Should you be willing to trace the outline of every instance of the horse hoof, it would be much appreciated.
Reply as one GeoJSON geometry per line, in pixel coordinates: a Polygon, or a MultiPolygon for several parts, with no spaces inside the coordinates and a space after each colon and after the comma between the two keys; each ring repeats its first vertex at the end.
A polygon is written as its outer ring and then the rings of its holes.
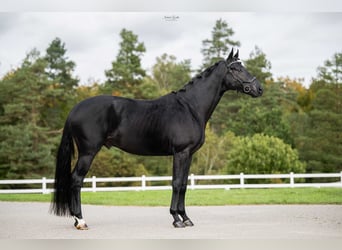
{"type": "Polygon", "coordinates": [[[193,222],[189,219],[184,221],[183,222],[184,225],[189,227],[194,226],[193,222]]]}
{"type": "Polygon", "coordinates": [[[87,225],[88,224],[79,224],[75,226],[77,228],[75,229],[82,230],[88,230],[89,229],[87,225]]]}
{"type": "Polygon", "coordinates": [[[185,228],[185,224],[181,221],[174,221],[173,224],[174,227],[177,228],[185,228]]]}
{"type": "Polygon", "coordinates": [[[83,219],[79,219],[76,217],[74,217],[75,221],[74,226],[77,228],[75,229],[82,230],[87,230],[89,229],[87,225],[83,219]]]}

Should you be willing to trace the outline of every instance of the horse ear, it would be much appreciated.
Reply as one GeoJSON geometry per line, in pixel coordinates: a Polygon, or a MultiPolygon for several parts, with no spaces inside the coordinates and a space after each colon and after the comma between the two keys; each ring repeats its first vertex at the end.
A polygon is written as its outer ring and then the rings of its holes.
{"type": "Polygon", "coordinates": [[[234,58],[239,59],[239,51],[238,49],[234,57],[234,58]]]}
{"type": "Polygon", "coordinates": [[[233,52],[234,54],[233,48],[232,48],[230,53],[227,59],[227,61],[233,58],[233,52]]]}

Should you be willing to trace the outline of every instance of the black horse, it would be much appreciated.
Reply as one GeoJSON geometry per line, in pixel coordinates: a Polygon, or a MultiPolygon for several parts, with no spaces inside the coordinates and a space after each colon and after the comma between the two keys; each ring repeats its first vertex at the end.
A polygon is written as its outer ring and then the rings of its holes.
{"type": "Polygon", "coordinates": [[[225,91],[230,90],[236,90],[254,97],[262,96],[263,90],[261,85],[242,65],[238,57],[238,51],[235,55],[232,50],[227,60],[223,60],[210,67],[194,78],[180,90],[166,95],[154,100],[137,100],[112,96],[99,96],[87,99],[81,102],[74,107],[67,118],[58,152],[55,176],[55,189],[52,210],[56,215],[70,215],[74,217],[76,229],[88,229],[82,215],[80,193],[81,186],[95,156],[104,144],[107,148],[114,146],[132,154],[151,156],[160,156],[173,155],[172,197],[170,211],[174,219],[173,226],[177,227],[194,226],[185,211],[185,198],[189,169],[193,154],[201,147],[205,140],[205,126],[225,91]],[[78,159],[75,167],[71,172],[71,162],[74,151],[74,141],[78,150],[78,159]]]}

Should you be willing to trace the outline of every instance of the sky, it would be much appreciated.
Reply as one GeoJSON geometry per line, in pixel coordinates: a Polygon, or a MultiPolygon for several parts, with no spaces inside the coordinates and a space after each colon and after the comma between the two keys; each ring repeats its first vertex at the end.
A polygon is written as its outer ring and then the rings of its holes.
{"type": "Polygon", "coordinates": [[[202,41],[211,37],[211,33],[216,21],[221,18],[234,30],[233,40],[240,41],[240,58],[245,61],[257,45],[262,50],[272,65],[271,71],[275,79],[279,77],[304,78],[304,85],[308,86],[312,77],[317,77],[317,67],[323,65],[324,61],[331,58],[335,52],[342,53],[342,12],[172,12],[71,12],[0,12],[0,78],[10,70],[19,66],[27,53],[34,48],[43,53],[54,38],[58,37],[65,43],[68,57],[76,63],[75,75],[79,77],[81,84],[86,84],[94,80],[103,81],[105,78],[104,71],[109,69],[118,52],[120,40],[119,32],[125,28],[138,35],[138,39],[145,44],[146,52],[142,58],[142,67],[149,71],[156,62],[156,58],[165,53],[176,56],[178,61],[190,59],[193,70],[198,70],[203,58],[201,53],[202,41]]]}

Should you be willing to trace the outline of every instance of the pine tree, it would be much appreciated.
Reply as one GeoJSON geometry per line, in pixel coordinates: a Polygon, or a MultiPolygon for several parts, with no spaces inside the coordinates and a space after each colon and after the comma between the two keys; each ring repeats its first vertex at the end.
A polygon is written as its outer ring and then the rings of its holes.
{"type": "Polygon", "coordinates": [[[72,75],[75,69],[76,64],[72,61],[66,56],[67,49],[65,47],[65,43],[62,42],[60,38],[55,38],[50,44],[46,50],[46,54],[44,58],[47,62],[46,72],[50,80],[62,87],[64,91],[73,91],[78,85],[79,80],[72,75]]]}
{"type": "Polygon", "coordinates": [[[120,48],[116,60],[112,62],[112,68],[104,72],[107,78],[105,85],[104,92],[110,92],[111,94],[124,96],[131,97],[140,98],[141,94],[139,90],[139,86],[142,82],[142,80],[146,73],[144,69],[142,69],[141,64],[141,58],[143,54],[146,50],[144,44],[144,43],[138,41],[138,36],[131,31],[124,29],[120,32],[121,41],[120,48]]]}
{"type": "Polygon", "coordinates": [[[322,66],[318,67],[318,78],[319,80],[323,80],[327,83],[336,84],[342,84],[342,53],[335,53],[329,61],[329,59],[324,62],[324,66],[322,66]]]}
{"type": "Polygon", "coordinates": [[[69,111],[75,103],[74,99],[79,80],[79,79],[73,76],[76,64],[66,56],[66,51],[65,44],[59,38],[55,38],[50,44],[46,50],[46,54],[43,59],[46,61],[45,73],[50,84],[49,89],[44,97],[46,103],[46,107],[42,114],[45,120],[47,126],[56,129],[60,129],[64,126],[64,122],[69,111]]]}
{"type": "Polygon", "coordinates": [[[226,58],[230,50],[230,46],[234,47],[240,47],[240,41],[235,41],[231,38],[234,34],[233,28],[229,27],[227,22],[219,18],[216,22],[211,34],[213,35],[210,39],[206,39],[202,41],[202,46],[201,52],[204,58],[203,61],[203,68],[206,68],[210,66],[220,60],[226,58]]]}
{"type": "Polygon", "coordinates": [[[255,50],[251,52],[248,59],[244,61],[245,66],[248,71],[249,72],[258,79],[259,82],[264,83],[267,81],[265,80],[270,80],[272,76],[272,73],[270,72],[271,68],[271,62],[267,60],[266,55],[258,46],[255,46],[255,50]]]}

